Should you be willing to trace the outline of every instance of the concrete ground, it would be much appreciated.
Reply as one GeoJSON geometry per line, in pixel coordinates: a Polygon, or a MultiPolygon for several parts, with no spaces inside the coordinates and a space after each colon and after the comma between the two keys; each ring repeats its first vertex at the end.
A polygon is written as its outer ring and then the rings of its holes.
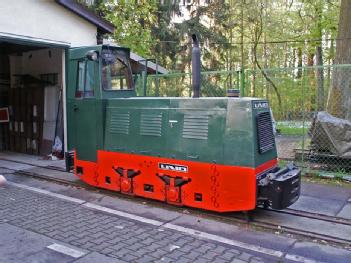
{"type": "Polygon", "coordinates": [[[322,184],[312,183],[307,183],[302,183],[301,195],[298,201],[289,208],[293,209],[300,210],[319,214],[340,217],[346,219],[351,219],[351,188],[346,188],[339,186],[334,186],[322,184]]]}
{"type": "Polygon", "coordinates": [[[302,136],[290,135],[279,135],[274,138],[276,139],[277,153],[278,157],[282,159],[293,160],[295,159],[295,149],[301,148],[301,144],[302,136]]]}
{"type": "Polygon", "coordinates": [[[19,153],[15,152],[5,151],[0,151],[0,159],[4,161],[7,160],[7,161],[18,162],[17,167],[18,167],[22,166],[27,168],[36,166],[43,167],[50,167],[64,171],[65,169],[65,161],[63,160],[49,160],[41,156],[32,155],[19,153]]]}
{"type": "MultiPolygon", "coordinates": [[[[143,202],[133,202],[113,196],[107,196],[96,191],[89,191],[79,188],[52,183],[10,173],[10,170],[2,169],[9,183],[0,189],[0,262],[141,262],[344,262],[349,262],[351,258],[351,251],[285,237],[273,234],[255,231],[225,223],[155,207],[149,206],[143,202]]],[[[329,198],[346,201],[347,192],[328,193],[329,198]]],[[[310,195],[305,197],[312,198],[320,189],[307,186],[310,195]]]]}

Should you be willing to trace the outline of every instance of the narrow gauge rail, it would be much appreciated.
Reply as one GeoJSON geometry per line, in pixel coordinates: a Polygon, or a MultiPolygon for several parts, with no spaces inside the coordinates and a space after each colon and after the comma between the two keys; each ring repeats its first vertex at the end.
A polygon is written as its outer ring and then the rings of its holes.
{"type": "Polygon", "coordinates": [[[334,223],[340,224],[347,225],[351,226],[351,220],[350,220],[343,218],[316,213],[294,209],[288,208],[287,208],[283,210],[269,210],[269,211],[277,213],[288,214],[303,217],[314,219],[316,219],[329,222],[334,223]]]}
{"type": "MultiPolygon", "coordinates": [[[[351,247],[351,235],[349,239],[341,238],[336,236],[326,235],[314,232],[307,229],[284,226],[263,219],[258,216],[253,215],[250,221],[244,214],[239,212],[226,213],[222,214],[209,211],[186,207],[185,209],[191,212],[192,215],[198,215],[210,219],[215,219],[223,222],[241,224],[247,224],[254,228],[259,228],[267,231],[278,231],[283,234],[288,234],[298,236],[309,239],[324,241],[345,247],[346,246],[351,247]]],[[[279,210],[273,210],[258,208],[258,213],[281,214],[285,214],[313,220],[318,220],[332,223],[336,225],[346,225],[351,227],[351,220],[346,219],[333,216],[318,214],[305,211],[291,209],[279,210]]],[[[53,182],[60,184],[73,186],[85,189],[89,191],[96,191],[97,189],[84,183],[80,181],[75,182],[32,173],[32,172],[21,170],[13,173],[20,175],[29,176],[43,180],[53,182]]],[[[132,201],[139,201],[144,199],[132,197],[120,193],[102,189],[98,189],[102,193],[111,196],[115,196],[132,201]]],[[[179,212],[185,207],[178,207],[172,206],[166,203],[162,203],[154,200],[147,200],[147,203],[156,206],[168,209],[179,212]]],[[[26,162],[16,161],[0,158],[0,160],[4,160],[17,163],[33,165],[32,166],[49,170],[64,171],[64,170],[57,167],[34,165],[26,162]]]]}

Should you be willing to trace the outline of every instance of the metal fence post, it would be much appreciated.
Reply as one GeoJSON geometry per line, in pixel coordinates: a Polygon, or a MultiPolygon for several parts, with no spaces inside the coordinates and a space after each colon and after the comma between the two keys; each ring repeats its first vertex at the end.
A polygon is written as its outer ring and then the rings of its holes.
{"type": "Polygon", "coordinates": [[[306,108],[305,101],[305,76],[308,76],[308,74],[306,74],[306,69],[304,69],[302,75],[301,86],[302,84],[301,90],[302,94],[302,149],[301,164],[302,172],[304,172],[305,168],[304,162],[305,152],[305,106],[306,108]]]}
{"type": "Polygon", "coordinates": [[[158,70],[158,61],[156,58],[156,81],[155,86],[156,84],[155,91],[155,96],[158,97],[159,97],[159,85],[158,70]]]}
{"type": "Polygon", "coordinates": [[[148,60],[146,58],[145,63],[145,71],[143,71],[144,75],[143,76],[143,93],[146,98],[147,92],[147,71],[148,67],[147,69],[147,64],[148,60]]]}
{"type": "Polygon", "coordinates": [[[241,70],[240,74],[241,76],[240,87],[241,85],[241,96],[244,97],[245,97],[245,71],[244,66],[241,70]]]}

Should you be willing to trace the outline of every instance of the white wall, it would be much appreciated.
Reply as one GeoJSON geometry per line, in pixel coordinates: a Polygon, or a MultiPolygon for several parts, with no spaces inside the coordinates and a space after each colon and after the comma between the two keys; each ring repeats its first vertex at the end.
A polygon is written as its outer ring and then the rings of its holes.
{"type": "Polygon", "coordinates": [[[44,39],[61,42],[68,42],[73,47],[77,46],[96,45],[96,36],[97,30],[96,26],[85,20],[74,13],[66,9],[52,0],[0,0],[0,33],[19,35],[35,38],[44,39]]]}

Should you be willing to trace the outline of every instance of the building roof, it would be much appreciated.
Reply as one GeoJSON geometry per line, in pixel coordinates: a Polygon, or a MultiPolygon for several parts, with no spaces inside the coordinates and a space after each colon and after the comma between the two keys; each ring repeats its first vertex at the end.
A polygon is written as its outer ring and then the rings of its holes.
{"type": "Polygon", "coordinates": [[[166,74],[170,72],[165,68],[154,62],[149,60],[147,60],[144,58],[135,53],[131,52],[130,55],[130,59],[133,61],[137,62],[140,66],[145,68],[145,64],[147,65],[148,71],[155,74],[156,72],[159,74],[166,74]]]}
{"type": "Polygon", "coordinates": [[[97,15],[93,12],[87,8],[73,0],[55,0],[56,2],[57,3],[76,14],[91,23],[95,25],[104,33],[113,33],[115,28],[114,25],[97,15]]]}
{"type": "MultiPolygon", "coordinates": [[[[165,68],[154,62],[156,62],[153,58],[152,60],[144,58],[135,53],[131,52],[130,53],[130,59],[132,63],[133,61],[135,65],[137,64],[136,68],[132,66],[132,67],[134,71],[141,71],[145,70],[145,66],[146,64],[147,68],[148,73],[155,74],[165,74],[169,73],[169,71],[165,68]]],[[[112,46],[121,47],[120,45],[116,44],[117,43],[110,39],[103,39],[103,44],[112,46]]]]}

